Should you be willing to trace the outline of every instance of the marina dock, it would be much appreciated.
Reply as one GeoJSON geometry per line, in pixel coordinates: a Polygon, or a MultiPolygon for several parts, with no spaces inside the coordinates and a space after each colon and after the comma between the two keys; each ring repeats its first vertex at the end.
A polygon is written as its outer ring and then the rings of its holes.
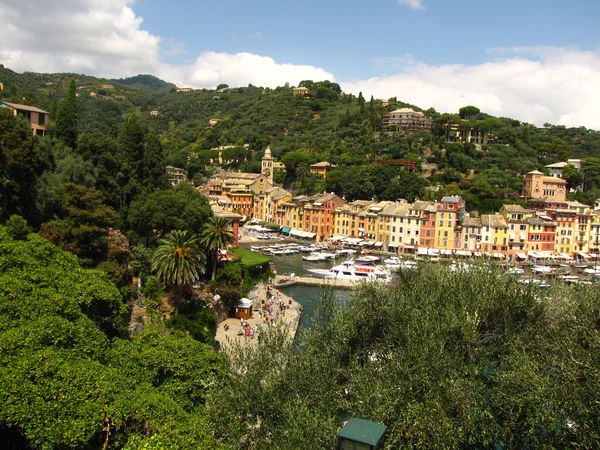
{"type": "Polygon", "coordinates": [[[321,278],[301,276],[302,277],[283,275],[277,275],[273,284],[275,288],[281,288],[296,285],[301,285],[349,289],[353,287],[356,282],[331,278],[321,278]]]}

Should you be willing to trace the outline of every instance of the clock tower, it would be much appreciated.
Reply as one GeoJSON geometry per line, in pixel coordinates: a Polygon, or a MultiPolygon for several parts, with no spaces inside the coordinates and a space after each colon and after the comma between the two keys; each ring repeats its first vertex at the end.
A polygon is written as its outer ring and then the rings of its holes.
{"type": "Polygon", "coordinates": [[[271,152],[270,147],[266,148],[262,161],[261,173],[266,176],[270,185],[273,185],[273,160],[271,152]]]}

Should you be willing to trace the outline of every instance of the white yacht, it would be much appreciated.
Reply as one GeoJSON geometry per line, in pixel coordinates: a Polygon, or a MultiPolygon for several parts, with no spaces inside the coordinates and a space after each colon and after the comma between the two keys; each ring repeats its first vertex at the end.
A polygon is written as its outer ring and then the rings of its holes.
{"type": "Polygon", "coordinates": [[[306,256],[302,256],[302,260],[304,261],[313,262],[319,262],[324,261],[327,259],[322,253],[314,252],[306,256]]]}
{"type": "Polygon", "coordinates": [[[535,266],[530,270],[534,273],[542,275],[547,275],[553,273],[553,268],[548,266],[535,266]]]}
{"type": "Polygon", "coordinates": [[[374,265],[367,265],[357,264],[353,261],[345,261],[342,264],[335,266],[328,270],[324,269],[309,269],[309,272],[315,275],[326,278],[355,281],[379,281],[386,282],[390,281],[390,273],[374,265]]]}

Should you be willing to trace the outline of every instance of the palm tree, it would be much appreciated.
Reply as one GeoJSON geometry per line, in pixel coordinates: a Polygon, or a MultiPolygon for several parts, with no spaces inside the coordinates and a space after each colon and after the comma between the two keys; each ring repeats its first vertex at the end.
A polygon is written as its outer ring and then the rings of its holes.
{"type": "Polygon", "coordinates": [[[230,221],[223,217],[212,216],[208,219],[207,223],[205,223],[201,233],[200,243],[207,251],[210,255],[210,259],[212,259],[213,265],[211,279],[214,280],[216,275],[217,261],[217,253],[219,249],[225,249],[235,243],[236,239],[230,226],[230,221]]]}
{"type": "Polygon", "coordinates": [[[306,182],[310,175],[310,169],[308,165],[306,164],[300,164],[296,169],[296,176],[301,188],[305,187],[306,182]]]}
{"type": "Polygon", "coordinates": [[[206,259],[205,255],[199,247],[197,237],[190,234],[186,231],[175,230],[166,235],[163,239],[159,240],[159,246],[155,251],[152,258],[152,269],[157,275],[160,280],[168,287],[173,287],[175,291],[175,314],[177,315],[179,311],[179,302],[180,290],[182,286],[191,284],[199,280],[201,276],[205,271],[206,259]]]}

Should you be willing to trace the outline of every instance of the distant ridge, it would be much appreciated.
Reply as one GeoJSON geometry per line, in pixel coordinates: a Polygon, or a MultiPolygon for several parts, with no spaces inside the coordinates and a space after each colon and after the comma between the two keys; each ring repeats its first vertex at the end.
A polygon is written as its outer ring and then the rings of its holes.
{"type": "Polygon", "coordinates": [[[166,82],[150,74],[142,74],[125,78],[111,80],[112,82],[127,86],[127,87],[140,90],[147,89],[157,92],[166,92],[176,87],[174,84],[166,82]]]}

